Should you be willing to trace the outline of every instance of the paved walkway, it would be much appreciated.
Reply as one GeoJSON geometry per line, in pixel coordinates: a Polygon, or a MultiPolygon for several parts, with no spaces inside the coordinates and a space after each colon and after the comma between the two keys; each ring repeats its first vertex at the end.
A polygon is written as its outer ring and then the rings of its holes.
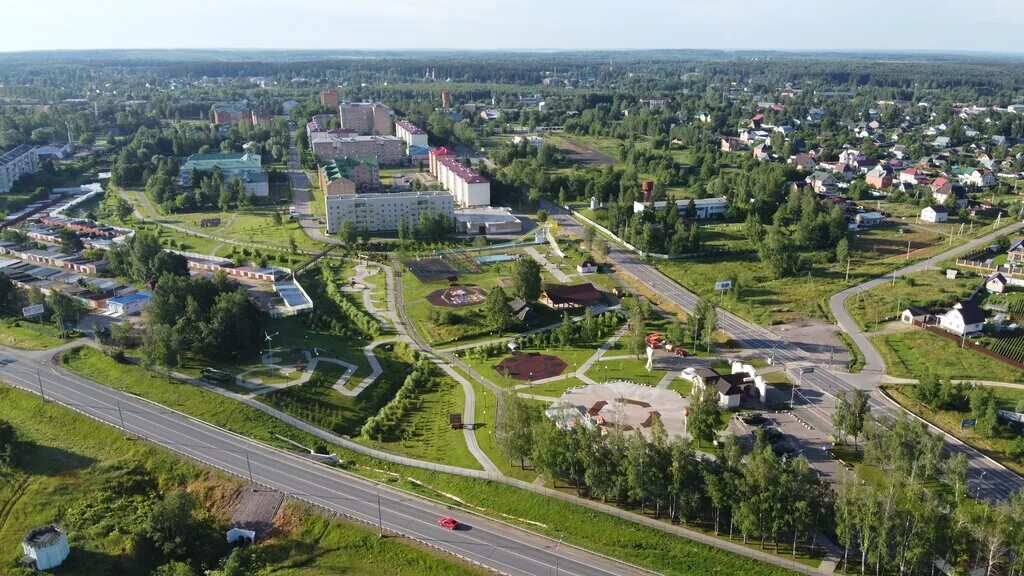
{"type": "Polygon", "coordinates": [[[572,281],[572,278],[561,270],[547,259],[545,255],[542,254],[533,247],[531,245],[523,248],[529,255],[549,272],[559,283],[566,284],[572,281]]]}

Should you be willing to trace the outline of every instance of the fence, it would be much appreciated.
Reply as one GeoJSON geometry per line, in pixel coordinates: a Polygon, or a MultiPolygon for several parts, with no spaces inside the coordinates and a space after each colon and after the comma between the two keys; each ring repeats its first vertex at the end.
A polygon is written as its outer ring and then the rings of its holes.
{"type": "Polygon", "coordinates": [[[1024,370],[1024,363],[1012,359],[1002,355],[986,347],[974,343],[967,339],[947,331],[941,328],[915,321],[914,325],[922,328],[927,331],[942,337],[955,343],[960,346],[974,350],[1018,369],[1024,370]]]}

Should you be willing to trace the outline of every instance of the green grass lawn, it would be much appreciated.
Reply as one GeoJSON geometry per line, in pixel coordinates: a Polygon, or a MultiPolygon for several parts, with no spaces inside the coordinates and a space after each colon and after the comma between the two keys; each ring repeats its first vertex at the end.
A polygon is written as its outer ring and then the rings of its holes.
{"type": "MultiPolygon", "coordinates": [[[[0,564],[0,572],[9,574],[6,559],[12,558],[27,530],[56,521],[69,531],[72,554],[56,574],[150,574],[160,560],[144,546],[137,548],[131,535],[119,527],[131,527],[136,510],[128,501],[121,505],[97,505],[105,496],[107,486],[124,470],[140,466],[157,479],[153,497],[166,490],[189,489],[220,525],[228,522],[233,494],[244,487],[241,481],[220,475],[146,443],[126,439],[117,430],[25,393],[0,385],[0,418],[13,424],[19,436],[19,454],[14,467],[0,471],[0,547],[8,553],[0,564]],[[88,509],[87,526],[74,519],[88,509]]],[[[330,520],[303,506],[287,504],[283,513],[286,529],[275,538],[262,546],[269,571],[294,576],[347,572],[378,575],[417,573],[452,575],[485,574],[482,570],[393,538],[381,540],[373,529],[345,521],[330,520]]]]}
{"type": "MultiPolygon", "coordinates": [[[[829,296],[847,287],[878,277],[919,260],[933,256],[950,248],[947,238],[938,232],[915,226],[905,227],[907,233],[900,233],[900,227],[878,227],[860,232],[851,244],[851,259],[848,280],[846,263],[828,263],[823,253],[808,253],[815,263],[801,275],[778,279],[773,277],[767,265],[760,261],[747,240],[737,237],[736,231],[723,228],[719,241],[722,246],[739,252],[727,255],[682,261],[652,261],[661,271],[688,289],[743,317],[761,324],[785,323],[805,317],[831,318],[827,302],[829,296]],[[743,288],[740,297],[725,296],[715,293],[714,286],[716,280],[736,278],[743,288]],[[911,249],[907,259],[908,241],[911,249]]],[[[974,232],[954,238],[953,247],[993,230],[976,226],[974,232]]]]}
{"type": "MultiPolygon", "coordinates": [[[[517,390],[518,393],[556,398],[560,397],[564,392],[570,388],[584,386],[587,384],[583,381],[573,377],[571,377],[543,384],[540,384],[523,388],[517,390]]],[[[516,384],[523,384],[517,381],[516,384]]]]}
{"type": "Polygon", "coordinates": [[[657,385],[666,372],[656,370],[646,371],[646,358],[638,359],[631,358],[627,360],[612,360],[595,362],[585,374],[599,383],[614,380],[623,380],[642,384],[657,385]]]}
{"type": "Polygon", "coordinates": [[[462,430],[453,430],[450,425],[449,416],[454,413],[462,413],[465,403],[465,394],[461,385],[451,378],[445,376],[436,378],[434,388],[419,396],[418,406],[409,412],[399,427],[396,434],[400,439],[388,442],[378,442],[362,437],[357,439],[362,443],[384,450],[423,460],[474,469],[483,469],[480,464],[468,449],[462,430]]]}
{"type": "MultiPolygon", "coordinates": [[[[527,348],[522,349],[519,353],[539,353],[556,356],[566,363],[566,367],[561,375],[573,374],[575,370],[596,353],[597,345],[586,347],[580,347],[543,349],[527,348]]],[[[507,383],[512,385],[528,383],[528,382],[508,378],[494,368],[504,359],[511,356],[505,355],[485,359],[468,355],[465,351],[460,353],[462,360],[484,377],[495,384],[507,383]]]]}
{"type": "Polygon", "coordinates": [[[972,273],[960,273],[956,279],[947,279],[944,270],[928,270],[895,279],[895,283],[890,282],[858,294],[847,301],[846,308],[863,330],[874,330],[876,326],[875,322],[898,318],[901,311],[909,306],[929,307],[948,307],[960,299],[967,297],[980,282],[980,278],[972,273]]]}
{"type": "Polygon", "coordinates": [[[60,338],[59,330],[54,323],[38,323],[14,317],[0,318],[0,345],[22,349],[45,349],[59,346],[67,341],[60,338]]]}
{"type": "Polygon", "coordinates": [[[871,338],[873,343],[881,354],[886,364],[887,373],[896,377],[919,378],[931,369],[939,378],[985,380],[1009,382],[1024,382],[1024,373],[1004,363],[967,348],[960,348],[957,343],[919,329],[871,338]]]}
{"type": "MultiPolygon", "coordinates": [[[[885,391],[903,407],[917,414],[943,430],[998,461],[1019,474],[1024,474],[1024,458],[1011,456],[1013,443],[1016,435],[1004,429],[995,437],[986,437],[980,434],[976,428],[961,428],[961,420],[973,417],[970,413],[950,410],[935,410],[925,405],[908,395],[909,385],[892,385],[884,387],[885,391]]],[[[1018,403],[1024,399],[1024,390],[1000,387],[992,387],[998,408],[1014,411],[1018,403]]]]}
{"type": "MultiPolygon", "coordinates": [[[[452,494],[484,514],[555,537],[564,537],[566,541],[667,574],[680,576],[706,572],[723,574],[752,573],[768,576],[788,574],[793,572],[773,567],[608,515],[497,483],[455,476],[381,462],[335,447],[339,455],[360,465],[354,471],[375,480],[394,481],[393,473],[416,481],[404,479],[394,482],[398,487],[442,499],[452,494]],[[389,475],[375,472],[382,469],[389,470],[389,475]]],[[[115,387],[127,382],[127,390],[212,423],[274,445],[283,444],[273,436],[279,434],[310,446],[318,442],[311,436],[272,418],[257,410],[195,387],[169,382],[140,368],[120,365],[93,350],[65,354],[66,366],[83,375],[115,387]]]]}

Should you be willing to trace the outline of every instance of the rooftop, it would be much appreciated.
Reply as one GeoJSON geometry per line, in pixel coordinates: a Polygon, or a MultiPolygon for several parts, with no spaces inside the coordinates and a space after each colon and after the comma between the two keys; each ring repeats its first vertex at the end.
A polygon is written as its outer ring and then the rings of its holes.
{"type": "Polygon", "coordinates": [[[349,175],[352,169],[359,165],[366,164],[375,167],[379,165],[376,157],[343,157],[328,161],[321,165],[321,169],[325,177],[328,182],[333,182],[341,178],[351,179],[349,175]]]}
{"type": "Polygon", "coordinates": [[[464,165],[453,157],[443,157],[437,160],[441,164],[445,165],[450,170],[459,178],[469,183],[486,183],[490,181],[481,176],[471,168],[464,165]]]}
{"type": "Polygon", "coordinates": [[[324,141],[345,142],[372,141],[402,141],[400,137],[389,135],[357,135],[346,131],[342,133],[337,133],[333,132],[314,132],[311,136],[311,142],[320,142],[324,141]]]}
{"type": "Polygon", "coordinates": [[[215,111],[227,113],[242,113],[251,110],[251,106],[246,101],[242,100],[243,101],[221,101],[213,103],[213,108],[215,111]]]}
{"type": "Polygon", "coordinates": [[[20,145],[4,153],[0,158],[0,166],[5,165],[34,150],[33,146],[24,145],[20,145]]]}
{"type": "Polygon", "coordinates": [[[44,527],[32,530],[28,533],[23,542],[31,547],[36,549],[45,548],[58,542],[65,532],[61,527],[55,524],[51,524],[44,527]]]}
{"type": "Polygon", "coordinates": [[[406,120],[401,120],[395,123],[406,131],[414,135],[427,135],[426,131],[418,127],[410,122],[406,120]]]}

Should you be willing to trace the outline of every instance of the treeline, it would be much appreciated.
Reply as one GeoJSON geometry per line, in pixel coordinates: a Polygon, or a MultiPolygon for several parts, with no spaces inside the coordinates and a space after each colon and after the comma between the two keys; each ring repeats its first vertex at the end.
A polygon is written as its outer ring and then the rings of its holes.
{"type": "Polygon", "coordinates": [[[401,427],[408,414],[419,407],[421,401],[420,395],[437,385],[436,379],[440,376],[437,369],[432,362],[424,357],[418,357],[411,371],[392,399],[379,410],[377,414],[367,419],[360,432],[364,436],[379,441],[391,438],[396,430],[401,427]]]}
{"type": "Polygon", "coordinates": [[[341,282],[330,266],[324,264],[306,272],[303,277],[303,287],[319,304],[304,320],[307,327],[312,330],[322,331],[356,341],[368,341],[379,336],[382,330],[380,323],[373,317],[350,301],[348,295],[340,290],[341,282]]]}

